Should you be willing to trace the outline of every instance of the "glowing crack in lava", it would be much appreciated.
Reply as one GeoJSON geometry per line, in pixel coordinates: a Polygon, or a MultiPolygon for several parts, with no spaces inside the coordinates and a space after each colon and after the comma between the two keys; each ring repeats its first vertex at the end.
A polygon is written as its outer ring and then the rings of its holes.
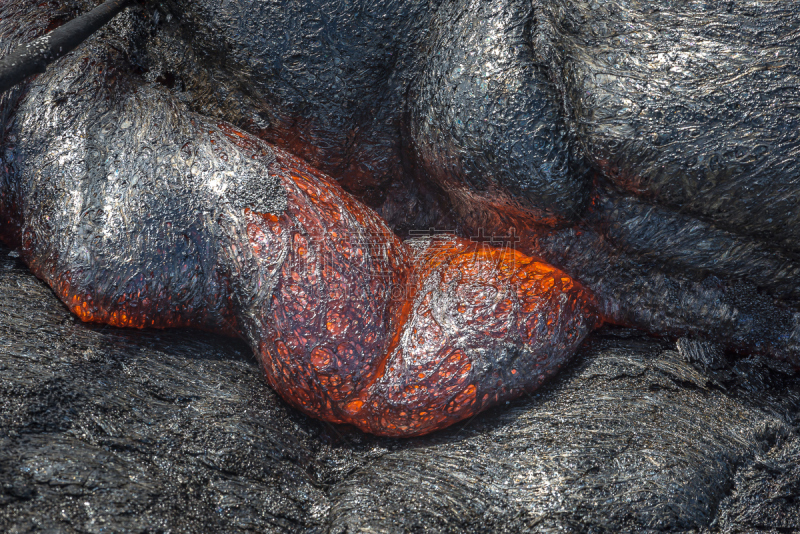
{"type": "Polygon", "coordinates": [[[210,133],[212,144],[219,146],[227,140],[252,159],[256,152],[276,154],[269,171],[287,192],[286,209],[278,215],[243,209],[244,240],[222,239],[228,270],[222,287],[233,287],[223,306],[216,306],[217,319],[209,319],[209,306],[196,309],[162,304],[171,300],[142,277],[124,293],[83,282],[73,291],[70,273],[59,273],[31,262],[35,270],[54,274],[45,277],[68,307],[83,320],[120,326],[153,327],[222,325],[213,329],[247,337],[257,350],[270,385],[287,401],[311,416],[338,423],[350,423],[370,433],[395,436],[417,435],[440,429],[498,403],[535,389],[569,359],[586,334],[599,323],[590,295],[567,274],[509,248],[497,249],[451,236],[438,236],[406,244],[400,241],[373,211],[359,203],[331,180],[294,157],[223,124],[210,133]],[[252,284],[272,291],[253,291],[252,284]]]}

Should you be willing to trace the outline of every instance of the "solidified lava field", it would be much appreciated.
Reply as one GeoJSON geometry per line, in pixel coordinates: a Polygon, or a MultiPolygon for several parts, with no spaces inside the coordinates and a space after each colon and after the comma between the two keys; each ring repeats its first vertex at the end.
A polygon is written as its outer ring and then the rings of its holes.
{"type": "MultiPolygon", "coordinates": [[[[155,11],[138,4],[33,84],[3,97],[0,197],[4,239],[16,248],[0,248],[0,532],[602,532],[606,531],[795,532],[800,524],[800,390],[798,356],[797,123],[797,8],[785,0],[644,5],[634,1],[350,2],[314,0],[274,12],[275,3],[163,1],[155,11]],[[519,240],[517,251],[474,244],[485,233],[519,240]],[[403,241],[414,229],[443,226],[453,233],[403,241]]],[[[22,39],[44,31],[92,2],[14,4],[1,1],[0,33],[22,39]]]]}
{"type": "Polygon", "coordinates": [[[324,424],[292,409],[267,387],[261,370],[246,343],[194,331],[134,331],[82,323],[5,247],[0,252],[0,529],[4,532],[300,532],[584,532],[662,530],[706,532],[792,532],[800,522],[800,393],[793,369],[760,356],[689,363],[673,345],[626,329],[608,328],[590,336],[570,368],[536,393],[426,437],[399,440],[373,437],[347,426],[324,424]]]}

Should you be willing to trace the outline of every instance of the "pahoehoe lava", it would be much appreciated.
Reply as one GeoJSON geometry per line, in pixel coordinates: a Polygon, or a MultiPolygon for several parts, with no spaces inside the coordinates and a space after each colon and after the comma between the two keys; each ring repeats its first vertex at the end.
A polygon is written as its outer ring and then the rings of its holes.
{"type": "MultiPolygon", "coordinates": [[[[167,1],[156,11],[146,5],[123,15],[46,74],[3,96],[0,201],[4,240],[19,249],[26,262],[82,320],[134,328],[190,326],[246,338],[260,358],[269,383],[284,399],[310,415],[385,435],[417,435],[438,429],[535,388],[565,364],[586,334],[605,320],[663,334],[703,338],[739,351],[759,351],[798,364],[800,330],[797,306],[797,188],[795,109],[797,105],[797,9],[787,2],[767,2],[759,12],[659,3],[659,9],[634,2],[498,1],[341,3],[319,0],[301,6],[167,1]],[[455,232],[402,241],[378,213],[403,232],[427,223],[449,224],[455,232]],[[470,235],[507,236],[515,247],[490,247],[470,235]],[[754,96],[749,112],[731,104],[746,88],[754,96]]],[[[42,34],[82,2],[59,7],[7,1],[0,3],[0,36],[18,43],[42,34]]]]}

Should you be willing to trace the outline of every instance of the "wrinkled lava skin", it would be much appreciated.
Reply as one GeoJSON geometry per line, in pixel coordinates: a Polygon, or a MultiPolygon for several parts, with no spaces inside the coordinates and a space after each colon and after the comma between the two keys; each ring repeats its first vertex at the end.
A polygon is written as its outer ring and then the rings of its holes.
{"type": "MultiPolygon", "coordinates": [[[[169,0],[135,7],[37,79],[1,97],[3,155],[0,188],[3,239],[17,247],[28,264],[82,320],[132,327],[196,327],[247,338],[262,361],[268,381],[287,401],[312,416],[385,435],[411,436],[442,428],[500,402],[533,390],[566,363],[586,334],[605,320],[670,335],[710,340],[737,351],[760,351],[800,365],[798,161],[800,11],[792,1],[680,2],[525,0],[223,2],[169,0]],[[452,230],[402,242],[394,232],[435,226],[452,230]]],[[[89,2],[50,4],[0,0],[0,30],[4,46],[31,39],[88,6],[89,2]]]]}

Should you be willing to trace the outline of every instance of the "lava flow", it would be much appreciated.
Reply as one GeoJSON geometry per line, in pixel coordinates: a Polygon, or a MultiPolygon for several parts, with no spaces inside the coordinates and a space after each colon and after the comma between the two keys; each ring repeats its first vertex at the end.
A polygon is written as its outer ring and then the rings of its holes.
{"type": "MultiPolygon", "coordinates": [[[[88,295],[71,290],[67,275],[50,281],[60,298],[83,320],[133,327],[197,326],[245,336],[255,347],[271,386],[286,400],[309,415],[335,423],[348,423],[375,434],[398,436],[421,435],[447,426],[491,406],[535,389],[569,359],[584,336],[599,323],[590,295],[575,281],[554,267],[536,261],[510,248],[494,248],[452,236],[436,236],[403,244],[373,211],[358,202],[328,178],[278,148],[267,148],[276,154],[269,173],[278,176],[287,194],[286,210],[278,214],[241,210],[246,237],[240,239],[234,231],[219,242],[226,280],[213,286],[225,288],[229,295],[215,294],[216,311],[203,304],[165,296],[165,288],[152,287],[143,276],[127,293],[115,291],[113,301],[97,286],[88,295]]],[[[264,150],[264,143],[225,125],[218,125],[216,146],[226,139],[247,155],[264,150]]]]}

